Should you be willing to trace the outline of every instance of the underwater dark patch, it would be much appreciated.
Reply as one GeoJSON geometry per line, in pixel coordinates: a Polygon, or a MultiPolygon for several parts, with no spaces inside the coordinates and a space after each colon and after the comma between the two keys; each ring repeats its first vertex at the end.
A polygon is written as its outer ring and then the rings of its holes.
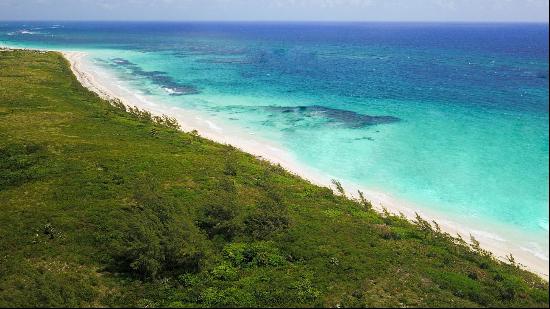
{"type": "Polygon", "coordinates": [[[147,78],[154,84],[159,86],[165,90],[169,95],[174,96],[188,95],[193,94],[197,94],[201,92],[198,89],[191,85],[183,84],[178,82],[171,77],[165,72],[161,71],[148,71],[144,70],[136,64],[132,62],[122,58],[113,58],[111,65],[126,68],[133,75],[147,78]]]}
{"type": "Polygon", "coordinates": [[[328,120],[340,123],[348,127],[357,128],[381,124],[387,124],[397,122],[401,120],[400,118],[392,116],[378,116],[366,115],[347,110],[331,108],[317,105],[311,106],[283,107],[268,107],[269,109],[283,113],[290,113],[297,114],[301,117],[310,117],[315,116],[327,118],[328,120]]]}

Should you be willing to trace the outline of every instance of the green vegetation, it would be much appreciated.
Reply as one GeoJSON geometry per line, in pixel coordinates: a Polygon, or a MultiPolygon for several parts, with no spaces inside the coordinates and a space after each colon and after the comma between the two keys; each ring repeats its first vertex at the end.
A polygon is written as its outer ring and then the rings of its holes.
{"type": "Polygon", "coordinates": [[[181,133],[171,118],[156,118],[147,113],[102,100],[79,84],[60,54],[27,51],[3,51],[0,58],[0,306],[162,306],[171,307],[204,306],[447,306],[456,307],[497,306],[548,307],[548,283],[514,265],[496,262],[487,252],[443,233],[419,216],[414,224],[389,213],[376,213],[366,199],[352,201],[325,188],[315,186],[275,166],[233,148],[204,139],[194,133],[181,133]]]}

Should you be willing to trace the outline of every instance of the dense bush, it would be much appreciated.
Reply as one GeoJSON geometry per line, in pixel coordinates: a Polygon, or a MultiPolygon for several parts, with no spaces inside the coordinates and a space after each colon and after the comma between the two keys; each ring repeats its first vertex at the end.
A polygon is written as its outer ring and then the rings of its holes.
{"type": "Polygon", "coordinates": [[[143,279],[156,279],[160,273],[168,271],[173,275],[181,273],[199,271],[204,252],[198,245],[200,240],[192,238],[197,238],[197,233],[188,222],[170,222],[162,223],[156,218],[150,216],[134,214],[129,220],[128,227],[124,232],[126,236],[116,243],[117,247],[115,259],[121,270],[133,273],[143,279]]]}
{"type": "Polygon", "coordinates": [[[0,189],[6,188],[9,186],[19,185],[39,178],[43,175],[45,171],[37,166],[42,158],[44,158],[44,147],[38,144],[32,143],[28,143],[24,144],[0,145],[0,189]]]}
{"type": "Polygon", "coordinates": [[[235,205],[234,200],[232,200],[230,196],[229,199],[221,198],[215,198],[214,201],[210,202],[201,210],[197,223],[198,226],[207,233],[210,238],[218,236],[230,241],[239,229],[239,226],[235,219],[235,205]]]}
{"type": "Polygon", "coordinates": [[[123,270],[134,274],[143,279],[155,279],[161,273],[169,271],[173,275],[188,272],[196,272],[200,270],[201,262],[204,252],[200,245],[204,240],[198,230],[191,221],[179,218],[175,213],[173,207],[167,204],[162,197],[157,194],[158,189],[153,186],[154,181],[150,179],[143,179],[134,196],[135,203],[131,208],[127,209],[121,238],[114,241],[115,251],[115,263],[123,270]]]}
{"type": "Polygon", "coordinates": [[[264,201],[258,206],[256,210],[245,218],[244,224],[246,232],[254,238],[259,239],[265,239],[273,233],[281,232],[288,228],[289,224],[289,219],[285,208],[282,206],[272,201],[264,201]]]}

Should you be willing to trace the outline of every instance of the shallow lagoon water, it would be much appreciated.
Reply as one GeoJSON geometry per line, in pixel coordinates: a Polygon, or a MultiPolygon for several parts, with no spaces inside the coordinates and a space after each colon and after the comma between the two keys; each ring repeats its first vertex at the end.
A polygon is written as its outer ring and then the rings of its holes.
{"type": "Polygon", "coordinates": [[[493,223],[528,235],[525,242],[534,243],[535,253],[548,260],[548,95],[548,24],[393,24],[375,23],[357,24],[181,23],[4,23],[0,25],[0,45],[87,51],[95,64],[111,72],[138,92],[168,104],[202,112],[215,122],[230,123],[256,135],[276,142],[296,157],[299,162],[334,178],[359,184],[460,220],[493,223]]]}

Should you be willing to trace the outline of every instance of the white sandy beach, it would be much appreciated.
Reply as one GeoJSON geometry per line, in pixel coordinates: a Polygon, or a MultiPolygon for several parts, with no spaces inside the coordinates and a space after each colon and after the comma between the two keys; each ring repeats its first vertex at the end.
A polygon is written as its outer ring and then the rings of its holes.
{"type": "MultiPolygon", "coordinates": [[[[332,177],[306,167],[298,162],[293,156],[278,145],[270,141],[263,140],[255,135],[242,129],[215,122],[207,117],[196,112],[155,102],[127,88],[107,72],[96,67],[86,58],[87,54],[83,52],[62,52],[70,63],[73,72],[82,85],[105,99],[119,98],[124,104],[147,110],[156,115],[166,114],[177,119],[184,131],[197,130],[201,136],[218,142],[232,145],[244,151],[282,166],[286,169],[318,185],[332,187],[331,181],[332,177]]],[[[455,222],[441,214],[434,211],[427,212],[405,201],[398,200],[381,192],[378,192],[349,183],[341,182],[347,192],[356,192],[359,188],[371,202],[381,210],[383,206],[391,212],[403,214],[407,217],[413,219],[417,211],[424,219],[437,221],[442,230],[453,235],[459,234],[468,241],[470,233],[479,241],[482,247],[490,251],[499,259],[505,260],[505,256],[511,253],[520,264],[548,280],[549,267],[548,260],[548,248],[539,248],[523,236],[516,233],[506,233],[506,238],[493,231],[507,231],[505,226],[489,226],[485,223],[469,221],[468,226],[455,222]]],[[[347,194],[352,198],[358,198],[353,194],[347,194]]]]}

